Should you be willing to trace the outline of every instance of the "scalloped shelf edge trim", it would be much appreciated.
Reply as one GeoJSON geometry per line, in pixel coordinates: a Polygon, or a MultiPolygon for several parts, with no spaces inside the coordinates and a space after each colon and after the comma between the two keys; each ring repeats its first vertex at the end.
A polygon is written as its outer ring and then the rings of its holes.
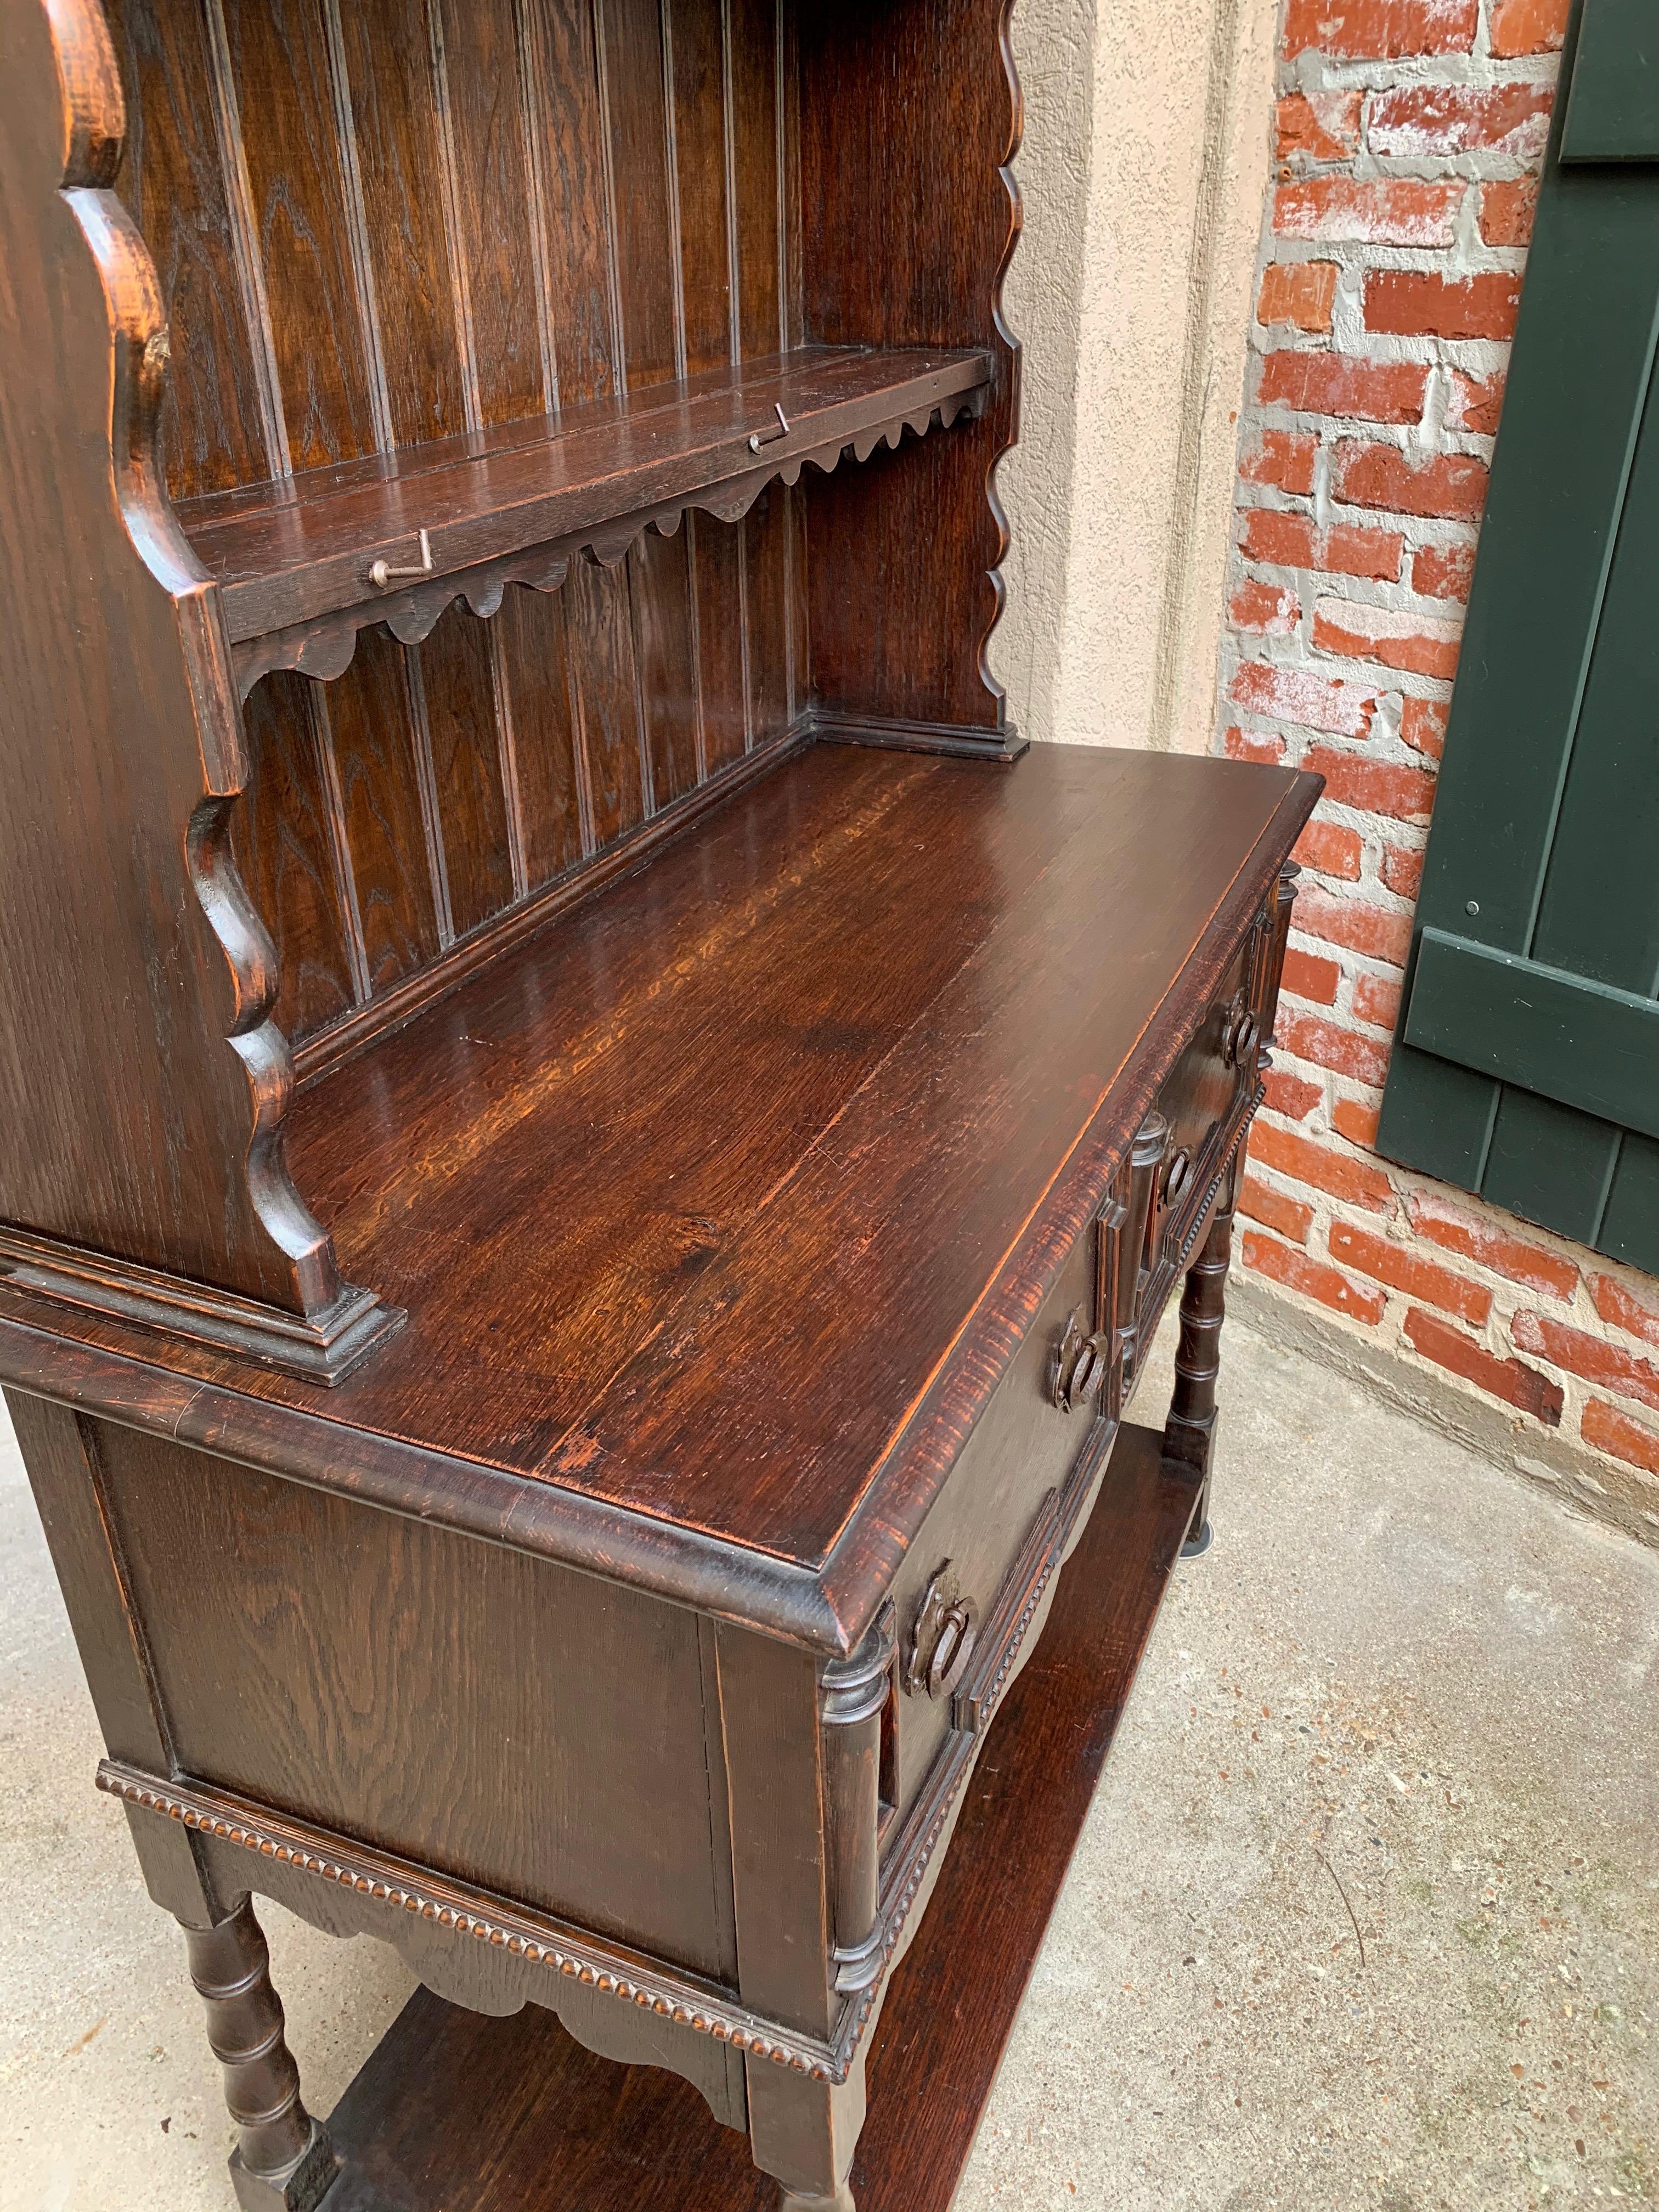
{"type": "Polygon", "coordinates": [[[793,486],[809,464],[827,476],[849,454],[861,465],[883,446],[896,452],[907,431],[918,439],[981,412],[986,388],[982,386],[883,420],[847,439],[782,457],[778,461],[635,513],[453,571],[434,580],[243,640],[232,647],[239,694],[244,701],[264,676],[283,670],[331,681],[350,666],[361,631],[383,624],[404,646],[424,642],[448,608],[459,600],[479,619],[489,620],[499,611],[508,584],[550,593],[564,586],[573,560],[585,556],[600,567],[617,568],[650,529],[672,537],[688,512],[704,512],[727,524],[739,521],[775,480],[793,486]]]}

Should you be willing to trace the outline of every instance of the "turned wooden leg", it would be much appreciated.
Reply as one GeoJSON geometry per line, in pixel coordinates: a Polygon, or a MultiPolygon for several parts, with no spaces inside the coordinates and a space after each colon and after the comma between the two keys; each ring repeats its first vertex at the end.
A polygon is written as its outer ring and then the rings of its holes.
{"type": "Polygon", "coordinates": [[[240,2134],[229,2163],[236,2197],[246,2212],[312,2212],[334,2178],[338,2165],[325,2130],[307,2112],[301,2099],[298,2068],[285,2042],[283,2009],[269,1978],[269,1952],[249,1898],[245,1896],[226,1918],[204,1929],[185,1928],[191,1980],[207,2007],[209,2043],[223,2067],[227,2105],[240,2134]]]}
{"type": "Polygon", "coordinates": [[[1186,1274],[1182,1297],[1176,1385],[1164,1437],[1164,1458],[1189,1469],[1200,1487],[1190,1532],[1181,1556],[1197,1557],[1208,1548],[1212,1537],[1209,1512],[1217,1419],[1216,1389],[1219,1365],[1219,1337],[1224,1315],[1224,1285],[1229,1266],[1233,1216],[1235,1165],[1218,1197],[1215,1212],[1198,1257],[1186,1274]]]}

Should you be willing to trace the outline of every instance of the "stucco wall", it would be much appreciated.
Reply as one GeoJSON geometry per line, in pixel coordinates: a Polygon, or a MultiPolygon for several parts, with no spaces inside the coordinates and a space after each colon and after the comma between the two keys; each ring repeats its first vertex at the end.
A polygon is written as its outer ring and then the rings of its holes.
{"type": "Polygon", "coordinates": [[[1025,346],[1022,444],[1004,461],[998,483],[1012,525],[1008,608],[991,654],[1017,725],[1032,738],[1203,750],[1208,740],[1259,213],[1270,156],[1275,0],[1018,0],[1013,38],[1026,100],[1026,134],[1017,169],[1026,224],[1007,285],[1008,319],[1025,346]]]}

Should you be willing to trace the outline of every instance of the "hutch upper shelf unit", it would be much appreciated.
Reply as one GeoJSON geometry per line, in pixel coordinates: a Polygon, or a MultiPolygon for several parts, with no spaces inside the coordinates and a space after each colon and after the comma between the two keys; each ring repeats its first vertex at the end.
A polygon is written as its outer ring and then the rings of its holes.
{"type": "MultiPolygon", "coordinates": [[[[249,1893],[396,1942],[433,1990],[483,2015],[547,2008],[586,2048],[680,2075],[799,2207],[847,2208],[868,2055],[893,1970],[938,1880],[975,1760],[1098,1499],[1103,1634],[1101,1697],[1121,1698],[1176,1550],[1206,1498],[1232,1185],[1277,1000],[1297,836],[1317,780],[1238,764],[1019,746],[985,661],[1006,539],[993,474],[1017,424],[1018,356],[1000,317],[1020,113],[1003,0],[0,0],[0,1367],[108,1745],[100,1784],[125,1803],[150,1893],[181,1921],[240,2135],[232,2173],[248,2212],[360,2212],[374,2189],[302,2106],[249,1893]],[[1148,1333],[1184,1274],[1181,1382],[1161,1431],[1121,1424],[1148,1333]]],[[[994,2063],[1012,2002],[981,2003],[993,1954],[967,1944],[948,1992],[994,2063]]],[[[1067,1842],[1088,1799],[1021,1738],[1031,1820],[1067,1842]]],[[[1024,1971],[1066,1852],[1021,1926],[1024,1971]]]]}
{"type": "Polygon", "coordinates": [[[785,7],[744,0],[8,0],[9,432],[10,580],[32,604],[14,709],[34,731],[14,835],[82,862],[25,884],[9,1010],[26,1034],[38,981],[81,1009],[58,1082],[20,1084],[0,1217],[38,1232],[11,1255],[39,1285],[334,1378],[393,1324],[371,1290],[351,1287],[283,1158],[291,1078],[376,1036],[584,884],[624,863],[812,731],[942,743],[1006,757],[1011,740],[977,647],[994,617],[1003,531],[989,477],[1012,431],[1017,362],[996,307],[1016,208],[999,165],[1015,143],[1018,103],[988,5],[785,7]]]}

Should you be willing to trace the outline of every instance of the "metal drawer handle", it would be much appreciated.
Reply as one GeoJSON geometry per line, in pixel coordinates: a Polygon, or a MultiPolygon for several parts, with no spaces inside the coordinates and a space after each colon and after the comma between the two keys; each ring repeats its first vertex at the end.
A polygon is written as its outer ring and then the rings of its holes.
{"type": "Polygon", "coordinates": [[[1236,1012],[1230,1019],[1224,1036],[1224,1055],[1228,1064],[1236,1067],[1248,1068],[1258,1042],[1260,1032],[1258,1018],[1254,1012],[1247,1008],[1236,1012]]]}
{"type": "Polygon", "coordinates": [[[977,1638],[978,1608],[973,1601],[957,1595],[957,1578],[947,1559],[930,1579],[911,1632],[902,1677],[903,1689],[912,1696],[924,1694],[937,1701],[951,1694],[967,1669],[977,1638]]]}
{"type": "Polygon", "coordinates": [[[1190,1152],[1183,1147],[1174,1155],[1166,1171],[1164,1188],[1164,1197],[1166,1206],[1172,1206],[1179,1202],[1188,1188],[1191,1178],[1193,1164],[1190,1152]]]}
{"type": "Polygon", "coordinates": [[[927,1686],[929,1697],[938,1701],[953,1692],[966,1670],[977,1639],[975,1609],[968,1601],[959,1601],[946,1611],[927,1670],[927,1686]]]}
{"type": "Polygon", "coordinates": [[[1081,1308],[1071,1313],[1050,1365],[1049,1401],[1061,1412],[1068,1414],[1096,1396],[1103,1384],[1108,1370],[1109,1340],[1103,1333],[1085,1335],[1081,1308]]]}

